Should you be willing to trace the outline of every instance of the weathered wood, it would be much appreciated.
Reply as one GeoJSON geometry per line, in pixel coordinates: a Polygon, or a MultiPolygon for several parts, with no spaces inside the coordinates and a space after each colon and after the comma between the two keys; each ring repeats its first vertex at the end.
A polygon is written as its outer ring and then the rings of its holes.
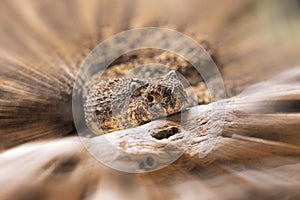
{"type": "Polygon", "coordinates": [[[164,3],[160,0],[150,1],[131,0],[73,1],[23,1],[4,1],[0,4],[0,150],[38,139],[43,141],[22,145],[0,153],[0,199],[112,199],[255,199],[300,199],[299,150],[299,82],[298,69],[248,89],[239,94],[245,87],[299,64],[300,35],[297,5],[297,1],[281,1],[223,0],[168,1],[164,3]],[[119,154],[111,148],[103,136],[91,139],[72,137],[60,138],[75,132],[70,108],[73,83],[80,63],[93,48],[103,40],[125,29],[155,26],[171,28],[191,36],[198,42],[211,46],[212,52],[216,51],[215,59],[222,72],[229,99],[206,106],[198,106],[181,115],[173,116],[167,120],[171,127],[178,127],[182,132],[173,134],[166,132],[163,120],[152,122],[142,127],[121,132],[116,132],[108,136],[115,144],[120,146],[123,151],[119,154]],[[127,169],[146,171],[155,169],[154,164],[167,165],[170,160],[170,153],[163,148],[168,144],[172,149],[171,153],[183,154],[177,161],[159,170],[146,173],[133,174],[118,172],[105,166],[90,155],[81,142],[97,150],[99,158],[112,158],[127,169]],[[183,145],[182,134],[190,135],[188,145],[183,145]],[[44,141],[49,137],[62,139],[44,141]],[[108,147],[102,151],[98,144],[108,147]],[[151,155],[152,160],[140,155],[151,155]],[[225,110],[219,103],[226,105],[225,110]],[[130,139],[140,136],[138,140],[130,139]]]}
{"type": "MultiPolygon", "coordinates": [[[[208,163],[207,157],[214,157],[209,154],[219,148],[227,148],[228,142],[232,140],[232,144],[236,144],[240,143],[243,148],[236,152],[231,153],[241,162],[259,154],[250,155],[242,150],[249,151],[249,149],[255,149],[262,152],[261,156],[282,155],[299,155],[300,140],[300,136],[299,132],[300,128],[299,100],[300,90],[300,68],[297,68],[273,79],[253,86],[245,90],[242,94],[227,100],[220,101],[204,106],[197,106],[179,115],[169,117],[167,121],[161,120],[154,121],[142,126],[122,131],[114,132],[106,136],[96,137],[87,142],[89,148],[96,153],[98,157],[114,158],[116,162],[121,165],[131,165],[137,169],[144,161],[145,157],[136,160],[135,155],[154,155],[154,167],[168,163],[168,159],[181,151],[185,151],[185,156],[199,163],[208,163]],[[177,131],[166,135],[164,133],[170,131],[170,127],[176,127],[177,131]],[[115,151],[114,146],[121,151],[115,151]],[[245,156],[236,156],[239,154],[245,156]]],[[[151,166],[145,166],[145,170],[151,170],[151,166]]],[[[232,159],[228,154],[226,154],[229,160],[232,159]]],[[[217,158],[211,158],[212,161],[217,158]]]]}
{"type": "MultiPolygon", "coordinates": [[[[193,107],[184,113],[172,116],[166,120],[157,120],[142,126],[91,138],[66,138],[62,140],[28,144],[6,151],[0,155],[0,167],[2,191],[0,199],[21,198],[24,194],[28,198],[35,198],[47,195],[51,198],[66,198],[77,199],[81,196],[87,196],[92,199],[106,196],[114,193],[108,188],[115,187],[116,197],[133,198],[133,192],[137,197],[162,199],[164,197],[157,191],[157,187],[161,187],[165,194],[170,195],[170,199],[174,198],[174,188],[184,188],[189,187],[192,193],[203,189],[205,197],[216,196],[216,191],[226,194],[226,198],[235,197],[246,197],[243,188],[235,194],[226,192],[225,188],[233,185],[235,180],[262,196],[269,196],[264,192],[260,192],[256,189],[260,187],[258,179],[264,176],[270,179],[268,190],[277,187],[284,191],[276,195],[282,195],[289,191],[293,197],[300,196],[296,189],[300,184],[300,179],[290,177],[292,173],[299,174],[298,168],[300,155],[300,142],[299,138],[300,122],[300,112],[292,113],[282,107],[282,99],[289,102],[298,101],[300,93],[300,67],[268,81],[252,86],[239,95],[230,99],[217,102],[204,106],[193,107]],[[230,180],[227,186],[216,187],[213,193],[207,185],[209,180],[215,180],[217,177],[230,180]],[[133,172],[142,172],[153,171],[148,173],[130,174],[115,171],[112,167],[133,172]],[[169,160],[179,152],[184,154],[171,165],[169,160]],[[172,134],[165,134],[164,130],[177,127],[172,134]],[[120,184],[125,180],[128,185],[126,191],[120,184]],[[184,134],[188,134],[187,141],[182,138],[184,134]],[[277,173],[277,177],[273,177],[272,173],[277,173]],[[94,156],[101,158],[101,163],[94,156]],[[256,188],[250,185],[257,184],[256,188]],[[274,185],[277,180],[279,185],[274,185]],[[140,186],[135,184],[142,182],[140,186]]],[[[292,104],[294,109],[299,109],[299,104],[292,104]]]]}
{"type": "MultiPolygon", "coordinates": [[[[289,6],[288,13],[296,13],[293,4],[286,4],[278,0],[274,5],[274,13],[267,6],[275,1],[258,2],[249,0],[227,0],[225,4],[222,0],[213,1],[207,0],[193,0],[183,6],[180,12],[172,7],[181,7],[183,2],[169,3],[162,5],[160,0],[151,1],[151,3],[134,0],[127,2],[116,0],[112,7],[110,1],[95,1],[88,3],[77,1],[71,5],[66,1],[55,3],[51,1],[33,1],[29,0],[25,2],[3,1],[1,8],[0,29],[0,99],[0,149],[5,149],[33,140],[49,138],[59,138],[75,133],[71,109],[71,100],[73,84],[80,64],[87,55],[96,45],[114,34],[127,29],[156,26],[174,29],[190,36],[199,43],[208,47],[213,53],[217,66],[221,69],[228,97],[239,94],[246,86],[268,77],[273,74],[291,67],[298,63],[298,52],[300,45],[297,22],[291,24],[278,20],[271,21],[270,16],[287,11],[280,8],[289,6]],[[273,25],[279,30],[291,29],[295,31],[295,35],[288,31],[284,35],[275,33],[273,25]],[[158,5],[159,9],[149,9],[149,5],[154,8],[158,5]],[[53,10],[56,14],[48,13],[49,9],[53,10]],[[102,13],[100,18],[98,12],[102,13]]],[[[298,19],[296,14],[287,19],[298,19]]]]}

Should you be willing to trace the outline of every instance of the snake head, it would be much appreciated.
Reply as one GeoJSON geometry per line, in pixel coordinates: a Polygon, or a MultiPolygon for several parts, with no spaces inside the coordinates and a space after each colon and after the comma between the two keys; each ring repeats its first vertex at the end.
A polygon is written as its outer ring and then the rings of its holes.
{"type": "Polygon", "coordinates": [[[111,132],[117,130],[135,127],[146,123],[152,120],[168,116],[180,112],[186,108],[188,104],[187,95],[184,88],[175,71],[172,71],[160,77],[152,78],[117,78],[106,81],[101,81],[96,83],[88,90],[84,105],[86,121],[91,130],[98,132],[99,127],[105,133],[111,132]]]}
{"type": "Polygon", "coordinates": [[[159,118],[174,114],[180,112],[186,108],[187,104],[187,95],[184,88],[175,71],[173,70],[167,74],[161,77],[151,79],[147,80],[147,83],[139,87],[135,87],[138,85],[136,83],[132,85],[135,89],[132,93],[129,104],[129,115],[131,118],[133,123],[138,125],[159,118]]]}

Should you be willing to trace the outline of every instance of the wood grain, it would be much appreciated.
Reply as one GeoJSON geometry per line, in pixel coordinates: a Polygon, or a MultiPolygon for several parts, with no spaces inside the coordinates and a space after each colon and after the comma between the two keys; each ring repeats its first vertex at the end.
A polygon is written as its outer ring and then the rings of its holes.
{"type": "Polygon", "coordinates": [[[0,8],[0,181],[1,188],[0,199],[172,199],[299,199],[300,176],[299,171],[300,142],[299,81],[299,60],[300,38],[298,1],[294,0],[287,1],[273,0],[256,1],[246,0],[200,0],[179,1],[175,0],[160,1],[134,0],[42,1],[30,0],[18,1],[2,0],[0,8]],[[77,137],[73,122],[71,107],[72,88],[80,63],[97,44],[111,36],[124,30],[148,26],[170,28],[186,34],[201,44],[209,46],[214,54],[214,59],[222,72],[228,99],[204,106],[194,107],[184,113],[170,117],[168,121],[158,120],[137,128],[110,134],[109,138],[122,149],[120,154],[108,147],[105,151],[98,151],[98,156],[121,162],[117,163],[130,169],[139,169],[141,173],[134,174],[117,171],[96,160],[83,145],[98,150],[109,145],[103,136],[90,139],[77,137]],[[179,159],[170,164],[170,152],[166,151],[165,146],[172,147],[175,156],[183,153],[179,159]],[[188,141],[181,141],[184,134],[188,136],[188,141]],[[158,170],[154,170],[156,166],[166,166],[158,170]],[[142,135],[138,140],[131,140],[142,135]],[[286,72],[277,76],[281,72],[286,72]]]}

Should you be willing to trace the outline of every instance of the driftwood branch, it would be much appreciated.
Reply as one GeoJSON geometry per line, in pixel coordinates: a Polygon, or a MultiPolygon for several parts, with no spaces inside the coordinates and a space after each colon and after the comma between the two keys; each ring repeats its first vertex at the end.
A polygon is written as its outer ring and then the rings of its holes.
{"type": "MultiPolygon", "coordinates": [[[[135,194],[142,198],[160,197],[156,190],[150,195],[143,190],[144,186],[135,185],[142,178],[144,183],[167,184],[182,181],[175,187],[187,187],[191,183],[183,182],[195,168],[200,169],[197,173],[199,177],[208,176],[212,178],[223,173],[239,173],[232,166],[238,164],[247,168],[254,165],[261,171],[263,170],[267,173],[275,173],[271,169],[281,166],[293,166],[298,169],[300,152],[300,115],[299,111],[300,83],[300,68],[296,68],[271,80],[251,86],[238,96],[210,104],[191,108],[184,113],[172,116],[165,120],[157,120],[136,128],[111,133],[107,135],[90,138],[68,138],[61,140],[28,144],[6,151],[0,155],[0,181],[2,188],[1,199],[16,198],[16,190],[18,195],[26,194],[45,195],[41,193],[54,195],[63,191],[68,198],[75,199],[81,196],[90,196],[97,198],[102,195],[101,191],[108,189],[110,183],[122,190],[120,183],[125,180],[134,188],[135,194]],[[105,166],[129,172],[150,172],[138,174],[137,176],[115,171],[105,166]],[[57,185],[48,180],[62,180],[69,174],[73,175],[68,179],[57,185]],[[13,180],[8,181],[13,175],[13,180]],[[28,193],[29,189],[33,193],[28,193]]],[[[128,191],[123,191],[122,195],[128,197],[128,191]]],[[[249,172],[245,170],[243,175],[247,174],[248,179],[249,172]]],[[[288,173],[280,175],[284,176],[292,176],[288,173]]],[[[299,179],[294,185],[300,185],[299,179]]],[[[287,191],[291,190],[291,187],[286,186],[287,191]]],[[[39,196],[31,196],[27,198],[36,198],[39,196]]],[[[279,170],[281,174],[287,170],[279,170]]]]}
{"type": "MultiPolygon", "coordinates": [[[[300,82],[299,83],[300,71],[298,68],[267,81],[254,85],[246,90],[240,95],[230,99],[216,102],[206,106],[200,106],[194,107],[182,114],[170,117],[166,120],[158,120],[136,128],[115,132],[105,136],[96,137],[90,140],[85,140],[88,148],[95,156],[103,162],[119,169],[131,172],[142,171],[150,171],[169,164],[174,161],[179,154],[183,153],[185,161],[187,158],[199,165],[207,164],[216,160],[245,162],[244,161],[258,156],[275,156],[299,155],[300,151],[299,147],[300,141],[300,116],[299,112],[300,82]],[[231,149],[230,145],[234,146],[238,149],[231,149]],[[219,155],[221,152],[227,152],[223,155],[219,155]]],[[[192,167],[191,163],[185,163],[187,166],[192,167]]],[[[176,163],[182,164],[180,160],[176,163]]]]}

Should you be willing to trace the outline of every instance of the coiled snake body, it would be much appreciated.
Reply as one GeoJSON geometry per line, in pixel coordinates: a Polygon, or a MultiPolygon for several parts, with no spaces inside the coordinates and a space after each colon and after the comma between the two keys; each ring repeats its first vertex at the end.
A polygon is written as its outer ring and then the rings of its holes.
{"type": "Polygon", "coordinates": [[[192,105],[207,103],[211,102],[211,97],[200,75],[198,75],[192,65],[187,61],[175,54],[161,50],[147,49],[132,52],[122,56],[109,66],[109,68],[103,72],[102,77],[96,74],[84,89],[83,96],[85,119],[87,126],[94,132],[100,131],[105,133],[137,126],[158,118],[168,116],[182,111],[192,105]],[[187,79],[186,84],[180,80],[183,75],[187,79]],[[158,66],[153,64],[153,62],[161,64],[158,66]],[[174,70],[178,71],[178,76],[174,70]]]}

